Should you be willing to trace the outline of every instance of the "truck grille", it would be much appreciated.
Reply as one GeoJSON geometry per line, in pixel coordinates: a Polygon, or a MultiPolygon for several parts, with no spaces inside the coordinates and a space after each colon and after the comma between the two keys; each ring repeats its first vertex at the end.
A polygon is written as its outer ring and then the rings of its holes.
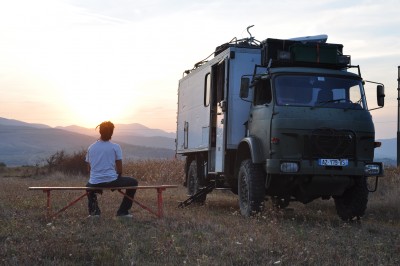
{"type": "Polygon", "coordinates": [[[342,158],[351,159],[355,158],[356,142],[356,136],[353,131],[343,130],[338,130],[327,128],[323,128],[312,131],[311,140],[308,146],[309,148],[311,145],[311,156],[314,158],[342,158]]]}

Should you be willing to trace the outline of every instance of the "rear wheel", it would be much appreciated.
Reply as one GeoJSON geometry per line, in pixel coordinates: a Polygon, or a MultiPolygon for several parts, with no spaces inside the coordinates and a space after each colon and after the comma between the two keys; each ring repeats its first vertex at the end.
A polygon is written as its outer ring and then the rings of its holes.
{"type": "MultiPolygon", "coordinates": [[[[187,191],[189,196],[192,196],[198,192],[201,188],[201,178],[200,180],[201,175],[199,173],[196,160],[192,160],[188,169],[187,178],[187,191]]],[[[194,202],[200,203],[204,203],[206,199],[206,194],[204,194],[194,200],[194,202]]]]}
{"type": "Polygon", "coordinates": [[[240,208],[241,214],[247,217],[253,215],[262,210],[264,202],[265,192],[265,174],[261,164],[253,164],[250,159],[245,159],[247,160],[242,161],[239,169],[238,178],[238,191],[240,208]]]}
{"type": "Polygon", "coordinates": [[[342,196],[334,198],[336,209],[338,214],[341,219],[345,221],[349,221],[355,218],[359,219],[359,218],[363,216],[367,207],[368,197],[369,192],[368,190],[367,181],[366,177],[355,178],[355,185],[351,188],[345,191],[345,192],[342,196]]]}

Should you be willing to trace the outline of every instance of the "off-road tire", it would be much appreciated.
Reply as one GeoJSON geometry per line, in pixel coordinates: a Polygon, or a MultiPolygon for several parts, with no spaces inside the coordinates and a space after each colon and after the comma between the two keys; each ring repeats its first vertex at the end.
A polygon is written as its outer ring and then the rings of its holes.
{"type": "Polygon", "coordinates": [[[367,180],[366,177],[355,178],[355,185],[351,188],[345,191],[343,195],[339,197],[334,198],[336,208],[338,216],[344,221],[350,221],[356,218],[358,219],[364,215],[367,207],[368,197],[369,192],[367,184],[367,180]]]}
{"type": "MultiPolygon", "coordinates": [[[[189,166],[187,176],[187,192],[189,196],[192,196],[198,192],[201,188],[201,182],[196,160],[192,160],[189,166]]],[[[206,194],[204,194],[194,200],[194,202],[199,203],[204,203],[206,199],[206,194]]]]}
{"type": "Polygon", "coordinates": [[[242,161],[239,169],[238,178],[238,190],[240,210],[242,215],[248,217],[257,213],[261,211],[264,205],[265,191],[265,173],[261,164],[253,164],[250,158],[242,161]]]}

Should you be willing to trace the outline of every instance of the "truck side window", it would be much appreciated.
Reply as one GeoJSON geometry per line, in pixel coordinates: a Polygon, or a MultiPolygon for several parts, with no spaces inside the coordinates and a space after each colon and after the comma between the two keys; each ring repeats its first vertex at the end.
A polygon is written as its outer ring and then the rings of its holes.
{"type": "Polygon", "coordinates": [[[204,84],[204,105],[205,107],[209,106],[210,102],[210,98],[211,82],[210,73],[207,73],[205,77],[204,84]]]}
{"type": "Polygon", "coordinates": [[[362,96],[360,92],[360,88],[357,83],[356,85],[351,86],[348,91],[350,101],[354,103],[359,104],[358,108],[359,107],[363,107],[360,109],[367,108],[364,106],[364,102],[362,100],[362,96]]]}
{"type": "Polygon", "coordinates": [[[258,81],[255,87],[254,104],[255,105],[261,105],[265,104],[270,103],[272,98],[271,87],[270,79],[263,79],[259,81],[258,81]]]}

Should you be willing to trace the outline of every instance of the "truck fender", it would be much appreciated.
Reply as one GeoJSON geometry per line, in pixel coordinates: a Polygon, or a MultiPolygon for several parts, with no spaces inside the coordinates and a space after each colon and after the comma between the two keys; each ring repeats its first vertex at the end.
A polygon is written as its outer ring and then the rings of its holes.
{"type": "Polygon", "coordinates": [[[264,160],[260,142],[255,138],[253,137],[247,137],[243,139],[242,139],[240,143],[239,143],[237,155],[237,163],[241,164],[240,163],[243,159],[247,158],[251,158],[253,163],[257,164],[259,163],[263,163],[264,160]]]}

